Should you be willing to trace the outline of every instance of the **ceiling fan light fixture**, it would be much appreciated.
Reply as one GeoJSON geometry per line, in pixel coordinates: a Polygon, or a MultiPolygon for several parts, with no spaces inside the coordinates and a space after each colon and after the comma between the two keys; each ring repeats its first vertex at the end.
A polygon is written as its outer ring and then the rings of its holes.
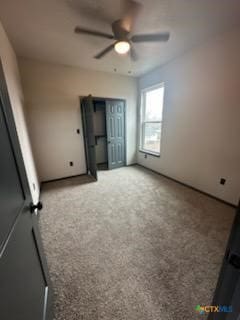
{"type": "Polygon", "coordinates": [[[130,45],[128,41],[118,41],[114,46],[115,51],[120,54],[126,54],[130,49],[130,45]]]}

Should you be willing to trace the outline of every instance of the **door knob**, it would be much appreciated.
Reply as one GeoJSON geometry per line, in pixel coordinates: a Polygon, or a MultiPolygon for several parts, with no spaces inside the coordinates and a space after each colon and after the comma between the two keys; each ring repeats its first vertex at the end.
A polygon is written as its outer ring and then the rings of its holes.
{"type": "Polygon", "coordinates": [[[234,252],[229,252],[227,259],[229,264],[233,266],[235,268],[239,270],[240,268],[240,255],[234,252]]]}
{"type": "Polygon", "coordinates": [[[41,203],[40,201],[36,204],[31,203],[30,205],[30,209],[31,213],[35,213],[34,212],[37,208],[38,211],[42,210],[43,207],[42,202],[41,203]]]}

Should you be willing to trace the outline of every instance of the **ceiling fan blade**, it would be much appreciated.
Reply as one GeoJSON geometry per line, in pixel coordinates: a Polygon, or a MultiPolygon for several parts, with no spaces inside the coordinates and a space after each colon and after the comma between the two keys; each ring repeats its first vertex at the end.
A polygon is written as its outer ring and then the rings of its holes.
{"type": "Polygon", "coordinates": [[[114,39],[114,36],[113,35],[98,31],[92,30],[85,28],[84,28],[77,26],[75,29],[75,33],[82,34],[86,34],[94,36],[96,36],[109,39],[114,39]]]}
{"type": "Polygon", "coordinates": [[[165,33],[151,34],[144,34],[136,35],[132,36],[131,41],[135,43],[138,42],[151,42],[160,41],[165,42],[169,40],[170,34],[169,32],[163,32],[165,33]]]}
{"type": "Polygon", "coordinates": [[[99,59],[103,57],[104,56],[114,48],[115,43],[111,44],[111,45],[107,47],[96,55],[94,57],[95,59],[99,59]]]}
{"type": "Polygon", "coordinates": [[[122,20],[121,18],[122,23],[121,24],[123,29],[124,29],[129,32],[132,31],[133,27],[134,24],[143,6],[143,5],[136,1],[132,0],[125,0],[125,15],[124,13],[122,20]]]}
{"type": "Polygon", "coordinates": [[[134,45],[131,45],[130,50],[130,56],[133,61],[137,61],[138,60],[138,56],[136,51],[134,47],[132,46],[134,45]]]}

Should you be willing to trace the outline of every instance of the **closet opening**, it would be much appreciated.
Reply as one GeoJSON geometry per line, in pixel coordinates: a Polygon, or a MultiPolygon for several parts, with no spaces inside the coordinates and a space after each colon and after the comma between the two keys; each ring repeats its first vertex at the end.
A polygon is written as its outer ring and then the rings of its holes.
{"type": "Polygon", "coordinates": [[[121,167],[126,165],[126,146],[125,121],[126,114],[125,110],[126,106],[125,100],[121,99],[102,98],[92,97],[91,95],[81,98],[81,110],[83,126],[84,140],[87,169],[87,173],[93,176],[97,181],[97,170],[109,170],[121,167]]]}
{"type": "Polygon", "coordinates": [[[106,114],[106,102],[103,100],[94,100],[93,98],[93,110],[94,108],[93,116],[94,132],[95,140],[95,144],[96,160],[97,170],[108,170],[108,161],[107,140],[107,135],[106,114]]]}

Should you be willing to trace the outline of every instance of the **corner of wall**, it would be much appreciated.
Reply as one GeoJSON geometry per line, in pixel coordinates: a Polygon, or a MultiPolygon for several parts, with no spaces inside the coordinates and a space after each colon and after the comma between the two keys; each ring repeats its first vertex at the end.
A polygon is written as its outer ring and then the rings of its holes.
{"type": "Polygon", "coordinates": [[[34,161],[27,127],[26,122],[24,111],[24,100],[17,60],[15,53],[12,47],[5,31],[0,21],[0,57],[2,61],[3,68],[8,90],[9,97],[12,108],[14,118],[17,132],[21,149],[26,172],[32,199],[34,203],[38,202],[40,192],[38,179],[34,161]]]}

